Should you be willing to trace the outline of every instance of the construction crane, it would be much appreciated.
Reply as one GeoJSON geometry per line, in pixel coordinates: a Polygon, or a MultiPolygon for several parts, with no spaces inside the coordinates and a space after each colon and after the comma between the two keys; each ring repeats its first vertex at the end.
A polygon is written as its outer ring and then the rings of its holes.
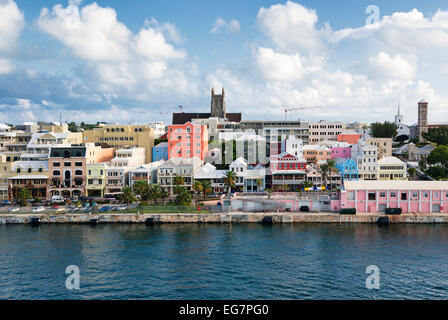
{"type": "Polygon", "coordinates": [[[324,108],[324,106],[305,107],[288,108],[287,106],[283,106],[285,114],[285,120],[287,120],[287,116],[288,112],[299,110],[313,109],[324,108]]]}

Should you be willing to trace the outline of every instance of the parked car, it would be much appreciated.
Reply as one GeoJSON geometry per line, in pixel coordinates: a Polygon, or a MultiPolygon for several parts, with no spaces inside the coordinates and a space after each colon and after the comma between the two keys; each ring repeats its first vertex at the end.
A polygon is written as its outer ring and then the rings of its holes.
{"type": "Polygon", "coordinates": [[[61,196],[55,195],[51,197],[51,201],[54,203],[61,203],[65,202],[65,199],[61,196]]]}
{"type": "Polygon", "coordinates": [[[41,212],[45,211],[45,208],[42,206],[40,206],[32,210],[32,212],[41,212]]]}
{"type": "Polygon", "coordinates": [[[105,212],[110,211],[111,207],[107,206],[103,206],[105,207],[102,207],[98,210],[101,212],[105,212]]]}
{"type": "Polygon", "coordinates": [[[1,206],[6,206],[11,205],[11,202],[8,200],[4,200],[1,202],[1,206]]]}
{"type": "Polygon", "coordinates": [[[54,211],[60,213],[65,211],[65,208],[59,208],[54,211]]]}
{"type": "Polygon", "coordinates": [[[18,207],[16,207],[9,210],[10,213],[17,212],[21,209],[18,207]]]}

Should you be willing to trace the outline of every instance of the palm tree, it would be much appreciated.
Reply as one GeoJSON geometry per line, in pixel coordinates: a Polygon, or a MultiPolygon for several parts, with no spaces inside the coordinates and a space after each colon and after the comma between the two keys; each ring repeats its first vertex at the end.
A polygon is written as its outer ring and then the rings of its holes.
{"type": "Polygon", "coordinates": [[[140,196],[141,201],[147,200],[145,198],[149,197],[148,196],[149,189],[149,185],[147,181],[141,180],[139,181],[137,181],[133,186],[133,191],[136,195],[140,196]]]}
{"type": "Polygon", "coordinates": [[[327,179],[331,170],[330,166],[328,164],[324,164],[319,167],[319,170],[321,174],[322,180],[324,182],[324,186],[327,187],[327,179]]]}
{"type": "Polygon", "coordinates": [[[152,185],[149,190],[148,194],[148,198],[155,203],[153,204],[156,205],[158,204],[158,201],[161,197],[161,190],[164,190],[158,185],[152,185]]]}
{"type": "Polygon", "coordinates": [[[199,195],[203,190],[203,183],[204,181],[200,182],[202,181],[195,181],[193,185],[193,189],[196,195],[196,199],[197,199],[199,195]]]}
{"type": "Polygon", "coordinates": [[[122,190],[121,200],[122,202],[127,204],[127,208],[129,212],[129,205],[137,200],[136,199],[136,198],[131,187],[127,186],[124,186],[122,190]]]}
{"type": "Polygon", "coordinates": [[[177,186],[181,186],[185,185],[185,179],[181,176],[175,176],[174,179],[174,185],[177,186]]]}
{"type": "Polygon", "coordinates": [[[202,190],[204,197],[204,201],[211,192],[212,194],[212,185],[210,181],[208,180],[203,180],[201,184],[202,184],[202,190]]]}
{"type": "Polygon", "coordinates": [[[273,192],[274,191],[270,188],[266,188],[265,190],[268,194],[268,199],[270,199],[273,192]]]}
{"type": "Polygon", "coordinates": [[[227,194],[230,195],[231,189],[231,188],[235,188],[237,176],[235,172],[231,171],[227,171],[225,174],[224,181],[224,183],[227,188],[227,194]]]}
{"type": "Polygon", "coordinates": [[[20,199],[22,206],[27,206],[28,203],[27,200],[32,198],[32,196],[30,190],[25,188],[23,188],[19,190],[18,197],[20,199]]]}

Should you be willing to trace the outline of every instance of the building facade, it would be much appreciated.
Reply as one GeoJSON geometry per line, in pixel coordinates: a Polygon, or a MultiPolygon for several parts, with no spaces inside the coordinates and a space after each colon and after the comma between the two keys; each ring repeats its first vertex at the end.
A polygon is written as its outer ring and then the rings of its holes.
{"type": "Polygon", "coordinates": [[[346,124],[342,122],[336,121],[324,121],[322,120],[318,122],[309,122],[309,144],[317,144],[322,141],[337,141],[337,136],[344,132],[346,128],[346,124]]]}
{"type": "Polygon", "coordinates": [[[300,189],[302,184],[306,179],[306,171],[307,163],[305,159],[299,158],[295,156],[285,152],[276,157],[271,158],[270,165],[270,169],[272,177],[272,184],[273,190],[292,191],[296,191],[300,189]]]}
{"type": "Polygon", "coordinates": [[[196,157],[202,160],[204,160],[207,155],[208,147],[208,133],[206,125],[199,125],[189,122],[183,125],[172,125],[168,126],[168,159],[177,158],[191,158],[196,157]]]}
{"type": "Polygon", "coordinates": [[[399,159],[395,157],[385,157],[378,160],[378,176],[379,180],[407,180],[407,164],[399,159]]]}
{"type": "Polygon", "coordinates": [[[448,213],[448,181],[348,181],[344,183],[344,189],[341,191],[340,204],[337,204],[332,208],[338,210],[341,208],[356,208],[357,212],[362,213],[377,213],[384,212],[388,208],[401,208],[403,213],[414,213],[418,214],[427,213],[448,213]]]}
{"type": "Polygon", "coordinates": [[[380,159],[384,157],[388,157],[392,156],[392,138],[370,138],[366,140],[366,144],[369,144],[377,147],[378,153],[378,159],[380,159]]]}

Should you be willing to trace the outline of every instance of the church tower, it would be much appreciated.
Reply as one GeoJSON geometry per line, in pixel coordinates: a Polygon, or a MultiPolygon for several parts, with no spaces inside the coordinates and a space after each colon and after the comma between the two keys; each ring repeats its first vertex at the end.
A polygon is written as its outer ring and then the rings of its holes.
{"type": "Polygon", "coordinates": [[[220,95],[215,94],[214,89],[215,88],[212,88],[211,97],[211,117],[225,118],[226,116],[225,94],[225,91],[223,87],[222,91],[222,94],[220,95]]]}
{"type": "Polygon", "coordinates": [[[398,108],[398,112],[396,116],[395,114],[395,124],[399,129],[404,119],[404,117],[400,112],[400,108],[401,106],[399,102],[398,108]]]}
{"type": "Polygon", "coordinates": [[[427,131],[428,119],[428,103],[426,100],[422,99],[418,104],[418,137],[419,141],[423,141],[423,137],[422,134],[427,131]]]}

